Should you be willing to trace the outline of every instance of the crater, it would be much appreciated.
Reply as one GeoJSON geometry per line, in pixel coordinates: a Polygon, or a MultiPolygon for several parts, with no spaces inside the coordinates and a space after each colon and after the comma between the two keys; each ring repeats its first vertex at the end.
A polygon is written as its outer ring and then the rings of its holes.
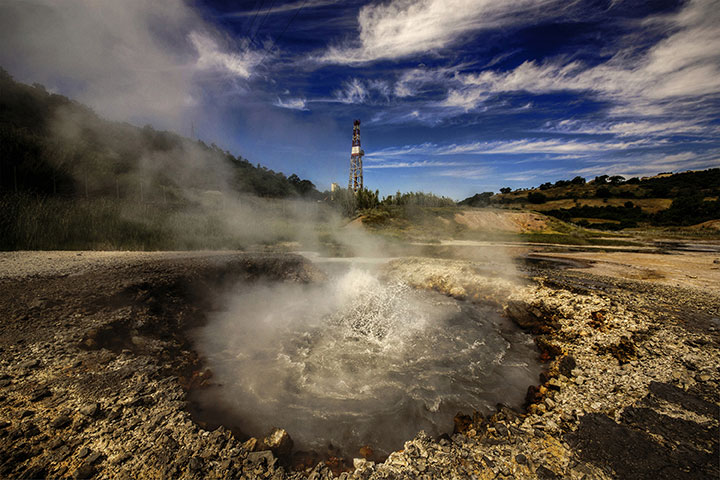
{"type": "Polygon", "coordinates": [[[285,429],[294,441],[295,449],[323,457],[351,458],[363,455],[380,461],[422,430],[433,436],[452,433],[453,419],[458,412],[493,412],[498,403],[520,407],[529,385],[536,383],[541,369],[538,352],[531,336],[523,332],[496,307],[460,301],[435,292],[414,289],[402,283],[382,282],[373,265],[351,263],[326,265],[327,280],[315,283],[256,282],[238,284],[223,310],[211,314],[206,324],[192,332],[195,346],[214,376],[212,385],[190,392],[196,420],[210,429],[221,424],[243,438],[264,436],[276,426],[285,429]]]}

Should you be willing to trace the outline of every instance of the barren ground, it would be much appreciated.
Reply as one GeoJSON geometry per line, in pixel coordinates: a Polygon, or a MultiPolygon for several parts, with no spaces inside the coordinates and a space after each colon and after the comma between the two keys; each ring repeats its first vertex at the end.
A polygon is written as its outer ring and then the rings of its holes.
{"type": "Polygon", "coordinates": [[[501,307],[521,327],[533,333],[548,370],[528,390],[526,409],[517,412],[502,406],[490,416],[468,411],[448,420],[449,435],[433,439],[421,433],[381,463],[366,459],[315,461],[310,453],[293,452],[269,439],[246,438],[221,427],[210,432],[192,420],[187,391],[212,383],[212,374],[196,354],[186,332],[204,322],[207,314],[220,307],[225,289],[262,278],[295,282],[322,281],[322,275],[304,258],[294,255],[250,254],[226,252],[16,252],[0,254],[0,477],[6,478],[444,478],[718,478],[718,397],[720,345],[720,297],[716,253],[685,252],[666,255],[623,252],[535,252],[537,256],[581,260],[591,268],[549,260],[525,262],[520,277],[500,276],[479,254],[471,259],[416,258],[395,259],[386,268],[385,277],[474,302],[488,302],[501,307]]]}

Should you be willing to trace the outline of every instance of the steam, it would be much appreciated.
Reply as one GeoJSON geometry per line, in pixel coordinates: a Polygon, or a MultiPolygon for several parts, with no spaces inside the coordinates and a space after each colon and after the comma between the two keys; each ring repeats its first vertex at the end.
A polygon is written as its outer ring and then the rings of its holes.
{"type": "Polygon", "coordinates": [[[381,455],[391,452],[422,429],[431,434],[449,433],[453,417],[458,411],[489,410],[499,402],[518,404],[539,371],[530,338],[514,329],[493,310],[455,301],[439,294],[415,290],[400,282],[382,283],[372,267],[351,262],[339,271],[332,272],[328,283],[308,285],[286,284],[241,285],[227,308],[198,333],[197,348],[205,356],[220,386],[197,393],[207,416],[222,415],[224,425],[234,425],[248,435],[263,436],[275,425],[287,429],[298,448],[327,452],[330,444],[347,456],[357,456],[358,448],[368,444],[381,455]]]}
{"type": "Polygon", "coordinates": [[[120,2],[109,0],[63,0],[26,0],[17,2],[0,2],[0,64],[18,78],[40,82],[53,91],[60,91],[94,108],[102,115],[116,120],[144,122],[150,121],[165,128],[185,127],[184,114],[199,102],[202,92],[199,87],[201,80],[219,73],[241,83],[249,77],[262,55],[262,51],[251,50],[248,44],[236,44],[203,19],[198,11],[182,0],[127,0],[120,2]]]}

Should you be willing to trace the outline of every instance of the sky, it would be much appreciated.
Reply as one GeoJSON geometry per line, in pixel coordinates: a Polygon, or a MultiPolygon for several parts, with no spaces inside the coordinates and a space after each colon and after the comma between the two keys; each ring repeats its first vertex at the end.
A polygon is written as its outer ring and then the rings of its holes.
{"type": "Polygon", "coordinates": [[[282,0],[226,1],[222,0],[0,0],[0,65],[21,82],[37,83],[89,105],[103,117],[170,130],[200,139],[286,174],[295,173],[314,182],[320,190],[329,189],[331,181],[347,186],[353,119],[361,119],[365,185],[385,195],[400,191],[425,191],[460,199],[484,191],[535,186],[548,181],[609,174],[631,177],[720,166],[720,5],[717,0],[657,1],[617,0],[386,0],[382,1],[282,0]]]}

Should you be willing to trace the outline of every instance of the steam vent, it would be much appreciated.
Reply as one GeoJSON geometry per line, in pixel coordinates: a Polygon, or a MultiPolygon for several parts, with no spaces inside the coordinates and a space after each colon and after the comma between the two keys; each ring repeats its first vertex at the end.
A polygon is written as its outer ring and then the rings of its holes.
{"type": "Polygon", "coordinates": [[[348,188],[355,192],[363,188],[363,182],[362,159],[364,152],[361,148],[360,137],[360,120],[355,120],[353,126],[353,134],[351,154],[350,165],[350,171],[348,188]]]}

